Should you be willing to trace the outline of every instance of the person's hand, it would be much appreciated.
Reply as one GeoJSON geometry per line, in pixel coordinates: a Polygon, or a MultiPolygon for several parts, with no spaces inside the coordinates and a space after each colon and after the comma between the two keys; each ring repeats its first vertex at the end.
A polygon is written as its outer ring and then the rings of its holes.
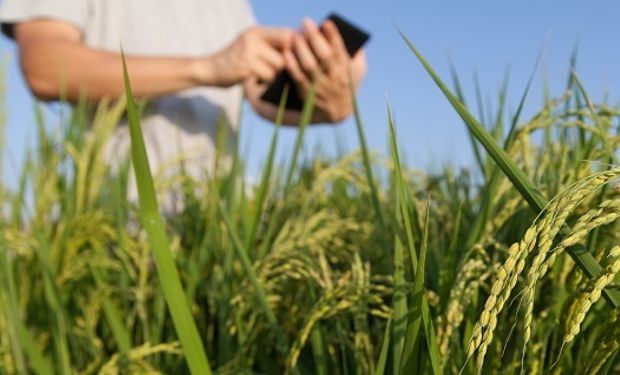
{"type": "Polygon", "coordinates": [[[283,50],[286,68],[296,83],[302,97],[306,97],[312,86],[313,80],[317,78],[317,87],[313,122],[325,122],[334,123],[342,121],[353,112],[353,101],[351,95],[351,78],[354,89],[357,89],[366,72],[366,61],[364,51],[360,50],[351,58],[349,56],[341,36],[335,24],[328,20],[322,25],[320,30],[311,19],[303,19],[303,34],[294,35],[292,50],[283,50]]]}
{"type": "MultiPolygon", "coordinates": [[[[319,30],[314,22],[310,20],[304,20],[302,33],[295,33],[292,39],[292,48],[282,50],[286,69],[292,77],[302,98],[306,98],[313,84],[313,80],[317,78],[317,89],[312,123],[336,123],[342,121],[353,112],[353,101],[351,95],[351,83],[356,91],[366,72],[366,58],[363,50],[358,51],[352,58],[349,56],[341,36],[333,22],[327,21],[319,30]]],[[[275,120],[278,108],[272,104],[262,100],[261,96],[270,84],[264,80],[260,80],[255,77],[250,77],[244,81],[245,94],[255,111],[262,117],[271,121],[275,120]]],[[[300,111],[286,110],[284,116],[283,124],[298,125],[300,118],[300,111]]]]}
{"type": "Polygon", "coordinates": [[[250,77],[265,82],[269,82],[273,80],[278,72],[286,67],[282,52],[291,48],[294,33],[293,29],[279,28],[271,28],[255,26],[247,29],[243,32],[227,47],[213,56],[210,61],[217,78],[216,86],[228,87],[244,81],[250,77]]]}

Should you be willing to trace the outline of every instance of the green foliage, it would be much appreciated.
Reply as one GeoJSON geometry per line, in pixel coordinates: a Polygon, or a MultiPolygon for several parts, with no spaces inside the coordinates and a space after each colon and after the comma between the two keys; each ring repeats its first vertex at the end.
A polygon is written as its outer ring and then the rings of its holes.
{"type": "MultiPolygon", "coordinates": [[[[609,184],[579,199],[566,217],[566,226],[549,240],[556,246],[566,243],[574,250],[542,258],[533,293],[534,301],[526,348],[522,296],[538,247],[523,259],[524,271],[515,278],[515,296],[500,309],[483,364],[478,369],[467,353],[488,299],[498,293],[492,289],[509,262],[511,244],[521,241],[540,211],[550,210],[544,197],[570,200],[572,190],[612,167],[620,144],[618,107],[592,103],[581,83],[572,72],[568,91],[558,99],[549,99],[538,114],[521,123],[524,93],[515,116],[505,119],[507,102],[503,89],[493,121],[473,118],[459,88],[455,97],[436,74],[432,76],[471,129],[481,176],[448,167],[434,175],[414,170],[401,163],[396,125],[388,107],[386,131],[390,134],[390,156],[371,153],[366,144],[360,107],[355,112],[361,150],[330,159],[316,157],[304,164],[297,160],[304,142],[301,131],[290,164],[274,164],[278,125],[259,186],[248,186],[244,178],[244,164],[235,148],[217,157],[232,159],[232,163],[218,163],[207,180],[195,181],[185,174],[152,178],[141,142],[136,109],[130,94],[126,103],[100,103],[96,109],[81,103],[59,128],[49,129],[40,109],[37,147],[28,153],[14,192],[0,184],[0,203],[4,214],[0,220],[0,374],[27,373],[207,373],[211,367],[215,373],[377,374],[538,373],[616,373],[620,370],[618,309],[612,304],[619,285],[609,277],[619,263],[608,251],[620,242],[620,230],[614,216],[620,190],[609,184]],[[132,128],[134,171],[125,161],[111,171],[103,156],[103,148],[125,112],[132,128]],[[155,197],[164,198],[172,185],[183,198],[184,206],[162,220],[155,197]],[[129,174],[136,172],[141,203],[127,200],[129,174]],[[603,293],[608,300],[594,298],[603,293]]],[[[312,103],[308,104],[302,129],[308,124],[312,103]]]]}

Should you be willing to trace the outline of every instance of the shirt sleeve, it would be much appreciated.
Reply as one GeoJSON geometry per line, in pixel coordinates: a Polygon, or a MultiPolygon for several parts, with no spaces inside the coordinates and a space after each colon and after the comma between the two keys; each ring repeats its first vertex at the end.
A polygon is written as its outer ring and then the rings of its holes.
{"type": "Polygon", "coordinates": [[[43,18],[52,19],[67,22],[83,30],[86,25],[88,13],[86,0],[4,0],[0,6],[0,21],[2,28],[2,32],[7,36],[13,38],[13,28],[14,24],[24,21],[43,18]]]}

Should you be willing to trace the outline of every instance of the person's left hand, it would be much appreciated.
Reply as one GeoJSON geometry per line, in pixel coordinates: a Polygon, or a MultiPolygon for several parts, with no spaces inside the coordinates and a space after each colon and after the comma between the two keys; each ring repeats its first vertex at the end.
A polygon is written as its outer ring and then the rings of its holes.
{"type": "Polygon", "coordinates": [[[354,108],[351,93],[350,78],[356,91],[366,72],[367,67],[364,51],[360,50],[351,58],[349,56],[341,36],[335,24],[328,20],[320,28],[310,19],[303,19],[303,33],[295,35],[292,50],[284,50],[284,57],[287,70],[295,82],[302,98],[306,97],[311,89],[314,79],[317,79],[317,87],[313,122],[323,122],[334,123],[342,121],[352,113],[354,108]]]}

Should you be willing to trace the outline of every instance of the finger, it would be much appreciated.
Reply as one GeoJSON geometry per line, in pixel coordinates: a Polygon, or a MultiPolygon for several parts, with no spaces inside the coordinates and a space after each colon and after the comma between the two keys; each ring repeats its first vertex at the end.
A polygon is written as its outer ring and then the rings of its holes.
{"type": "Polygon", "coordinates": [[[304,34],[314,53],[320,62],[328,62],[332,59],[333,55],[332,48],[325,37],[318,28],[314,22],[310,19],[307,18],[303,20],[303,28],[304,34]]]}
{"type": "Polygon", "coordinates": [[[260,59],[261,59],[272,67],[277,71],[281,70],[285,67],[285,63],[284,58],[281,52],[274,48],[268,45],[259,46],[258,50],[260,59]]]}
{"type": "Polygon", "coordinates": [[[313,79],[320,71],[319,64],[310,47],[304,37],[296,35],[294,39],[294,51],[298,61],[303,70],[310,79],[313,79]]]}
{"type": "Polygon", "coordinates": [[[349,57],[344,41],[334,22],[329,20],[323,24],[322,29],[324,33],[325,37],[333,51],[334,55],[339,59],[348,59],[349,57]]]}
{"type": "Polygon", "coordinates": [[[267,63],[263,61],[258,61],[253,65],[252,70],[253,74],[256,75],[259,80],[265,82],[270,82],[274,79],[277,72],[272,66],[267,63]]]}
{"type": "Polygon", "coordinates": [[[260,27],[259,27],[258,31],[261,37],[269,44],[274,47],[281,49],[287,49],[291,48],[295,31],[291,29],[287,28],[260,27]]]}
{"type": "Polygon", "coordinates": [[[260,81],[256,76],[252,76],[247,78],[243,82],[243,86],[246,91],[248,98],[253,98],[251,97],[256,96],[255,93],[262,93],[266,90],[270,83],[264,81],[260,81]]]}
{"type": "Polygon", "coordinates": [[[285,51],[284,56],[286,68],[295,83],[300,86],[305,90],[311,86],[311,82],[306,75],[299,64],[294,54],[289,51],[285,51]]]}

